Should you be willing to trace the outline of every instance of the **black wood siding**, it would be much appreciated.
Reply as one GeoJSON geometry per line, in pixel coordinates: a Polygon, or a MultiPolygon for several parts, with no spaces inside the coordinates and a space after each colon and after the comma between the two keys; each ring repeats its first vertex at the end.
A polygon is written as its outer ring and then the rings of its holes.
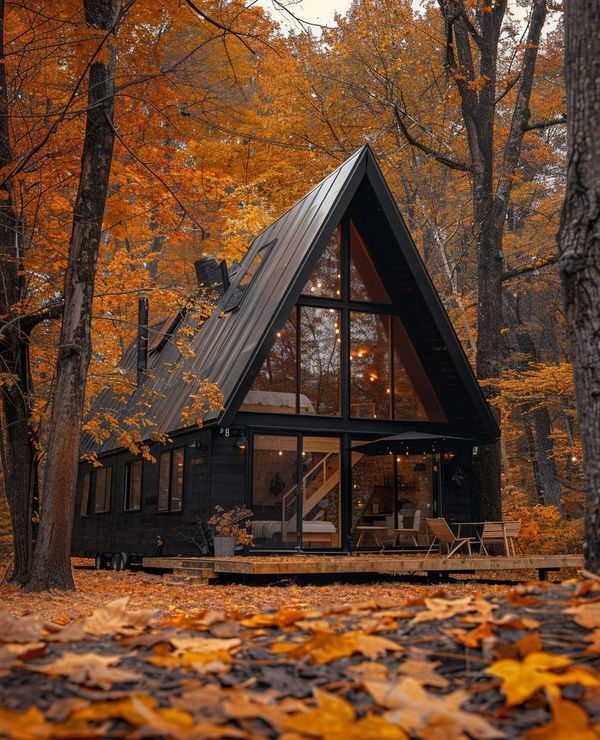
{"type": "Polygon", "coordinates": [[[187,435],[179,437],[167,445],[152,445],[152,453],[158,462],[143,461],[142,500],[140,511],[124,511],[125,472],[127,463],[136,459],[130,453],[122,451],[102,458],[102,464],[112,467],[111,507],[109,512],[93,514],[94,495],[94,478],[92,474],[92,491],[90,497],[90,515],[84,518],[80,515],[84,472],[91,470],[91,465],[82,463],[79,472],[72,544],[73,555],[93,556],[98,552],[108,554],[119,552],[142,555],[155,555],[158,535],[163,540],[162,555],[201,554],[197,548],[186,539],[199,517],[208,515],[209,493],[209,467],[211,434],[209,430],[198,430],[187,435]],[[185,447],[183,507],[181,512],[157,512],[158,496],[159,457],[161,452],[180,447],[185,447]],[[192,443],[199,443],[201,447],[191,447],[192,443]]]}
{"type": "Polygon", "coordinates": [[[235,445],[237,438],[232,436],[227,437],[214,430],[211,449],[211,473],[210,502],[211,512],[217,504],[227,510],[237,506],[243,506],[245,502],[246,480],[246,467],[247,451],[239,450],[235,445]]]}

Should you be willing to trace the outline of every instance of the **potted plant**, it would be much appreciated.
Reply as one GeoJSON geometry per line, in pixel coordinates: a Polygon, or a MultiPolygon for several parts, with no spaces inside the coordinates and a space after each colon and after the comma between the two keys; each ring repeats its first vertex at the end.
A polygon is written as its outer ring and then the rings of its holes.
{"type": "Polygon", "coordinates": [[[253,538],[250,530],[252,523],[253,512],[245,507],[236,507],[227,511],[217,504],[214,514],[208,522],[214,527],[214,556],[219,557],[234,557],[236,545],[252,546],[253,538]]]}

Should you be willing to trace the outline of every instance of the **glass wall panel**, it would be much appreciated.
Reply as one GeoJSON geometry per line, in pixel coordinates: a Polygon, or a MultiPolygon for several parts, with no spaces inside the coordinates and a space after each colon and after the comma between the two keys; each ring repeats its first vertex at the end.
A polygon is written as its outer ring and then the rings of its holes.
{"type": "Polygon", "coordinates": [[[390,300],[377,270],[374,265],[368,250],[355,226],[351,222],[350,237],[350,300],[389,304],[390,300]]]}
{"type": "Polygon", "coordinates": [[[301,307],[300,312],[300,412],[327,415],[340,415],[341,339],[341,312],[336,309],[328,308],[301,307]]]}
{"type": "Polygon", "coordinates": [[[363,312],[350,312],[350,408],[352,417],[391,419],[390,330],[390,316],[363,312]]]}
{"type": "Polygon", "coordinates": [[[302,528],[302,547],[321,549],[341,547],[341,499],[340,476],[340,439],[335,437],[314,437],[304,436],[302,442],[303,523],[302,528]]]}
{"type": "Polygon", "coordinates": [[[404,420],[445,422],[446,418],[428,377],[412,344],[399,318],[393,316],[394,374],[394,418],[404,420]]]}
{"type": "MultiPolygon", "coordinates": [[[[431,454],[425,455],[397,455],[396,461],[398,496],[398,528],[415,529],[415,536],[419,544],[425,544],[429,541],[426,529],[426,518],[433,516],[433,465],[434,459],[431,454]]],[[[398,545],[415,545],[409,533],[403,533],[399,538],[398,545]]]]}
{"type": "Polygon", "coordinates": [[[324,297],[334,299],[341,299],[341,230],[339,226],[329,239],[322,255],[316,264],[311,276],[302,292],[306,295],[318,297],[324,297]]]}
{"type": "MultiPolygon", "coordinates": [[[[296,309],[294,308],[284,326],[277,333],[275,342],[242,405],[240,410],[270,413],[296,413],[296,375],[297,371],[296,344],[296,309]]],[[[306,407],[304,411],[309,412],[306,407]]]]}
{"type": "Polygon", "coordinates": [[[298,493],[296,483],[297,461],[297,437],[293,435],[268,435],[256,434],[253,438],[252,487],[253,531],[255,547],[262,549],[275,549],[295,547],[297,526],[296,510],[298,493]]]}
{"type": "MultiPolygon", "coordinates": [[[[351,455],[352,467],[352,522],[351,526],[353,541],[355,546],[361,537],[361,527],[382,527],[381,531],[376,529],[379,539],[386,536],[386,528],[393,529],[394,499],[394,461],[392,455],[371,456],[352,451],[351,455]]],[[[373,531],[365,530],[362,536],[364,546],[371,546],[376,543],[373,531]]],[[[354,446],[362,443],[356,440],[354,446]]]]}

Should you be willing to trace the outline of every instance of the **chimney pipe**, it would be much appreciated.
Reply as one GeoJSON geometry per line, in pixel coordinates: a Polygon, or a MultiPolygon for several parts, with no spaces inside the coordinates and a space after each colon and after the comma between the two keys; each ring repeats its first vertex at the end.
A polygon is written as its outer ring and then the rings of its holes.
{"type": "Polygon", "coordinates": [[[213,256],[209,256],[197,260],[194,264],[198,286],[201,288],[212,288],[217,290],[221,296],[229,286],[229,277],[226,263],[223,259],[219,264],[213,256]]]}
{"type": "Polygon", "coordinates": [[[142,384],[147,374],[148,358],[148,299],[146,295],[140,294],[138,298],[138,318],[137,341],[137,386],[142,384]]]}

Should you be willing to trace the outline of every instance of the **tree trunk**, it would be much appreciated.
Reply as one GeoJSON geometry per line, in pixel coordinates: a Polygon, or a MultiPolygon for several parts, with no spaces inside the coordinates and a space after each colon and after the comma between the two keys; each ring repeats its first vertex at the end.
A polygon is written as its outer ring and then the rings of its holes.
{"type": "MultiPolygon", "coordinates": [[[[32,550],[32,506],[34,482],[36,473],[35,452],[30,427],[31,404],[28,337],[15,310],[23,296],[24,288],[21,266],[19,223],[13,204],[10,181],[0,190],[0,314],[3,318],[0,328],[0,353],[1,373],[4,377],[0,379],[0,449],[5,491],[10,511],[13,539],[13,563],[5,578],[20,584],[25,582],[31,566],[32,550]]],[[[10,143],[8,94],[4,52],[5,1],[0,0],[0,169],[13,161],[10,143]]]]}
{"type": "MultiPolygon", "coordinates": [[[[47,458],[42,495],[40,529],[35,551],[31,576],[25,587],[27,591],[38,591],[52,588],[73,589],[70,550],[86,380],[91,353],[91,322],[94,281],[115,135],[113,123],[114,89],[114,50],[110,65],[98,60],[91,65],[89,77],[88,104],[79,185],[75,206],[64,292],[65,303],[57,361],[47,458]]],[[[119,0],[84,0],[86,23],[106,32],[115,26],[119,10],[119,0]]]]}
{"type": "Polygon", "coordinates": [[[579,421],[583,447],[586,496],[586,524],[583,550],[587,569],[600,574],[600,123],[599,119],[600,101],[600,4],[586,0],[569,0],[565,5],[565,61],[567,96],[568,142],[567,185],[559,235],[560,265],[565,295],[567,319],[573,344],[574,374],[579,421]]]}

